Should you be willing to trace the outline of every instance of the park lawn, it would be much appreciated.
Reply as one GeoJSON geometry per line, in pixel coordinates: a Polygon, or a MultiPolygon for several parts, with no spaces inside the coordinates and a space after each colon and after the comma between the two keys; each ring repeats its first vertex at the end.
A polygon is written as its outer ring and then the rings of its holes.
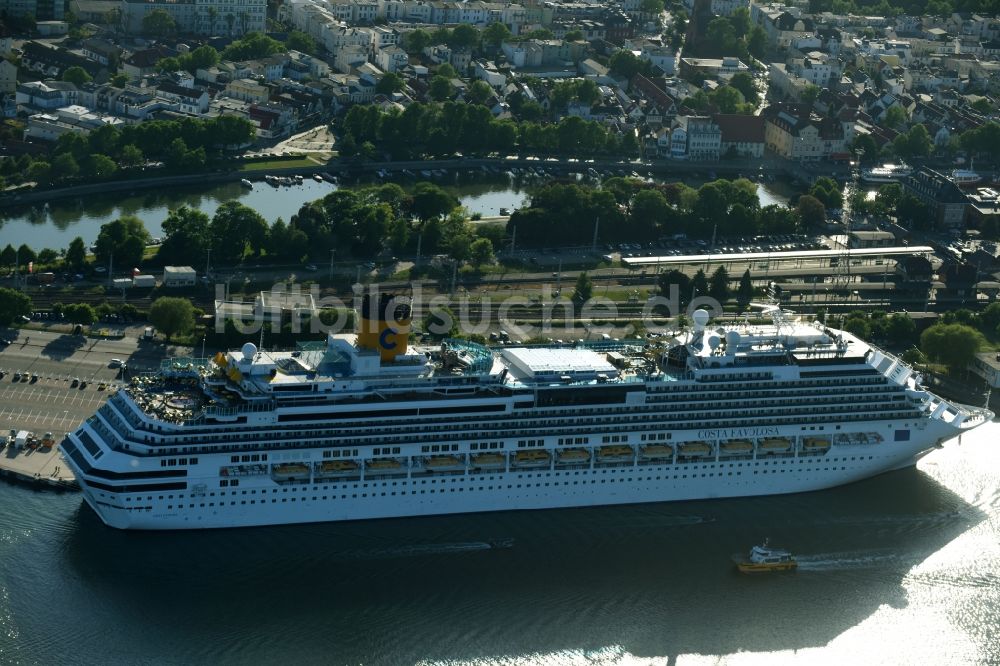
{"type": "Polygon", "coordinates": [[[274,160],[246,163],[242,165],[240,170],[244,172],[252,171],[271,170],[287,168],[318,167],[319,163],[307,157],[291,160],[274,160]]]}

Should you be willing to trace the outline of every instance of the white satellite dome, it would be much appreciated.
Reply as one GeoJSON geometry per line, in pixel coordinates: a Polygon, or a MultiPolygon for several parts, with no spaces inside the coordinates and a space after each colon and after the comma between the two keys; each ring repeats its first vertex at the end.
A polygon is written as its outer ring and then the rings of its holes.
{"type": "Polygon", "coordinates": [[[715,334],[710,334],[707,339],[707,343],[710,349],[715,350],[719,348],[721,344],[721,338],[715,334]]]}
{"type": "Polygon", "coordinates": [[[741,336],[739,332],[734,330],[731,330],[726,333],[726,341],[727,347],[734,347],[738,345],[741,340],[741,336]]]}
{"type": "Polygon", "coordinates": [[[710,316],[708,312],[704,309],[699,308],[692,313],[692,319],[694,323],[697,327],[702,328],[709,322],[710,316]]]}
{"type": "Polygon", "coordinates": [[[257,346],[251,342],[248,342],[243,345],[241,349],[243,356],[244,360],[253,360],[257,352],[257,346]]]}

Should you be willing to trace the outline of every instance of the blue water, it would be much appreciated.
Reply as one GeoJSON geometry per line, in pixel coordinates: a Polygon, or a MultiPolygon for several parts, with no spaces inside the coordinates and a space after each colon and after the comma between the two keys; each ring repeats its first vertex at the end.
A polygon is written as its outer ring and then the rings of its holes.
{"type": "Polygon", "coordinates": [[[37,664],[681,664],[995,664],[999,662],[1000,542],[997,425],[993,424],[927,457],[918,467],[830,491],[764,498],[196,532],[154,533],[119,532],[103,526],[77,494],[44,492],[0,482],[0,663],[37,664]],[[751,578],[734,574],[730,557],[767,535],[802,559],[802,570],[791,575],[751,578]],[[508,548],[489,548],[494,539],[511,540],[508,548]]]}

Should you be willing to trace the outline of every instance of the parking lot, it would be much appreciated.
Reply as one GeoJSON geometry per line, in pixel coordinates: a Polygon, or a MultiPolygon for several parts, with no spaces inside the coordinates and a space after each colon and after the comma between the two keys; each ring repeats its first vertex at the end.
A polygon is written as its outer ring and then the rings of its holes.
{"type": "Polygon", "coordinates": [[[0,429],[26,429],[40,434],[50,430],[58,438],[94,413],[113,390],[136,372],[155,369],[164,355],[178,353],[161,345],[140,342],[137,333],[121,339],[104,340],[47,331],[20,330],[13,342],[0,349],[0,429]],[[129,366],[124,376],[113,364],[112,359],[120,359],[129,366]],[[13,381],[18,372],[22,377],[17,381],[13,381]]]}

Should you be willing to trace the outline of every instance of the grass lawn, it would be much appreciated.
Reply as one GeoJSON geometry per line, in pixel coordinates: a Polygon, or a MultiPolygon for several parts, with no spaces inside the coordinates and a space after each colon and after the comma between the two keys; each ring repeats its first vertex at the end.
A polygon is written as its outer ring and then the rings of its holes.
{"type": "Polygon", "coordinates": [[[270,170],[286,168],[316,167],[321,165],[308,157],[291,160],[275,160],[246,163],[242,165],[240,171],[246,172],[253,171],[270,170]]]}

